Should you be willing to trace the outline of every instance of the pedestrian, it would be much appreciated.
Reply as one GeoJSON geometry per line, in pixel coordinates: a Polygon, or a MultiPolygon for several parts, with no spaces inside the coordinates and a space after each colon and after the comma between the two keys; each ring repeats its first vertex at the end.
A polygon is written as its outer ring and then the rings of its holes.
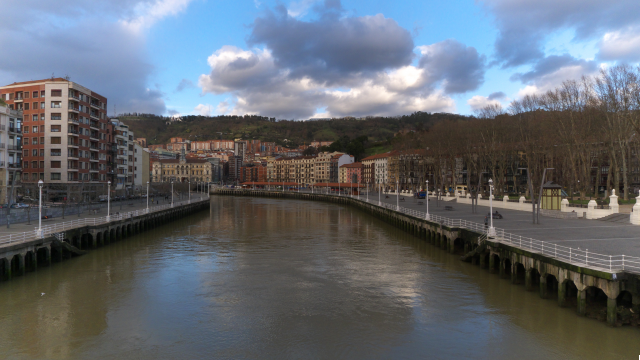
{"type": "Polygon", "coordinates": [[[486,230],[488,227],[488,216],[485,216],[484,221],[484,225],[486,230]]]}

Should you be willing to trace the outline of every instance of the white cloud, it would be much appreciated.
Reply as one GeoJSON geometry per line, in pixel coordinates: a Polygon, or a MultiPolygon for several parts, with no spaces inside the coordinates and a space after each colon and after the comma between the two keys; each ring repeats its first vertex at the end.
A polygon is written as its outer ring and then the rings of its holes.
{"type": "Polygon", "coordinates": [[[489,105],[502,105],[500,101],[496,100],[493,100],[488,97],[483,96],[479,95],[477,95],[467,100],[467,103],[473,111],[481,109],[489,105]]]}
{"type": "Polygon", "coordinates": [[[136,33],[149,28],[158,21],[168,16],[174,16],[183,11],[184,11],[192,0],[157,0],[154,2],[139,2],[134,9],[135,17],[127,20],[121,20],[122,24],[127,28],[136,33]]]}
{"type": "Polygon", "coordinates": [[[605,60],[619,60],[632,62],[636,62],[640,61],[640,27],[631,27],[619,31],[607,32],[602,38],[599,44],[600,48],[598,55],[599,58],[605,60]]]}
{"type": "Polygon", "coordinates": [[[306,15],[308,11],[314,4],[318,2],[318,0],[301,0],[297,1],[292,1],[287,10],[288,15],[292,17],[298,17],[306,15]]]}
{"type": "Polygon", "coordinates": [[[198,114],[198,115],[207,116],[211,116],[211,105],[199,104],[194,108],[194,112],[198,114]]]}

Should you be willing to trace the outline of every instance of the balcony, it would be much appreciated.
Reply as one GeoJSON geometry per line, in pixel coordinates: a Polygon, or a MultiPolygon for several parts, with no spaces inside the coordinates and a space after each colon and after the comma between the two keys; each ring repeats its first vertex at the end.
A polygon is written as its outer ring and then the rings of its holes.
{"type": "Polygon", "coordinates": [[[79,146],[78,147],[78,142],[68,142],[67,146],[70,147],[78,148],[79,146]]]}
{"type": "Polygon", "coordinates": [[[90,124],[90,128],[94,129],[95,130],[99,130],[99,123],[91,121],[90,124]]]}
{"type": "Polygon", "coordinates": [[[99,141],[98,134],[93,134],[93,132],[90,136],[90,141],[100,142],[99,141]]]}
{"type": "Polygon", "coordinates": [[[90,102],[92,103],[90,104],[92,108],[98,109],[98,110],[102,108],[99,105],[99,103],[90,102]]]}
{"type": "Polygon", "coordinates": [[[78,101],[80,101],[80,100],[79,96],[73,94],[69,94],[69,97],[78,101]]]}
{"type": "Polygon", "coordinates": [[[77,154],[69,153],[67,156],[68,159],[72,159],[77,160],[79,158],[77,154]]]}
{"type": "Polygon", "coordinates": [[[18,144],[8,144],[7,147],[9,151],[17,151],[21,150],[22,145],[18,144]]]}
{"type": "Polygon", "coordinates": [[[9,128],[9,132],[18,133],[22,133],[22,129],[21,128],[13,127],[10,126],[9,128]]]}
{"type": "Polygon", "coordinates": [[[9,163],[8,166],[9,168],[14,169],[22,168],[22,164],[19,162],[15,162],[13,163],[9,163]]]}
{"type": "Polygon", "coordinates": [[[99,159],[95,157],[91,157],[89,160],[91,161],[89,162],[99,162],[99,159]]]}
{"type": "Polygon", "coordinates": [[[68,134],[72,136],[79,136],[79,131],[77,130],[72,129],[68,129],[68,134]]]}
{"type": "Polygon", "coordinates": [[[80,123],[78,119],[69,118],[68,121],[68,122],[73,123],[79,124],[80,123]]]}
{"type": "Polygon", "coordinates": [[[78,165],[68,164],[67,169],[71,171],[77,171],[78,169],[78,165]]]}
{"type": "Polygon", "coordinates": [[[89,169],[90,172],[95,173],[99,172],[99,170],[98,169],[94,169],[93,168],[89,169]]]}
{"type": "Polygon", "coordinates": [[[69,104],[69,112],[74,113],[79,113],[79,108],[72,106],[72,104],[69,104]]]}
{"type": "Polygon", "coordinates": [[[94,119],[99,120],[98,114],[92,113],[91,112],[90,117],[94,119]]]}
{"type": "Polygon", "coordinates": [[[95,152],[101,151],[96,147],[91,146],[90,149],[90,151],[97,151],[95,152]]]}

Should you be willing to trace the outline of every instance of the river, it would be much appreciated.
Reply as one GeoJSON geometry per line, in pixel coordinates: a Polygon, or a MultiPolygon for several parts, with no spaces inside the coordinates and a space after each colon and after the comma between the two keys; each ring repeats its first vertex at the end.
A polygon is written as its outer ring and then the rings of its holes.
{"type": "Polygon", "coordinates": [[[541,300],[538,295],[449,254],[356,209],[329,203],[304,201],[213,196],[210,209],[98,249],[84,255],[0,284],[0,358],[17,359],[337,359],[469,358],[480,359],[575,359],[634,358],[640,354],[640,331],[636,328],[610,328],[604,323],[576,316],[574,308],[560,308],[553,299],[541,300]]]}

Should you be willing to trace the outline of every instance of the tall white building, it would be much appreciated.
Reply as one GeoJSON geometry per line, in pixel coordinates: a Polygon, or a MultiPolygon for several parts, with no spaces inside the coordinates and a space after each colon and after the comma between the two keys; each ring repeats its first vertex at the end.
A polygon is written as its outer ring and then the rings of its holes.
{"type": "MultiPolygon", "coordinates": [[[[12,110],[7,106],[0,105],[0,204],[8,203],[13,178],[21,172],[21,135],[22,111],[12,110]]],[[[15,185],[19,185],[19,176],[17,176],[15,185]]],[[[15,203],[15,196],[13,199],[15,203]]]]}

